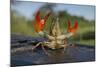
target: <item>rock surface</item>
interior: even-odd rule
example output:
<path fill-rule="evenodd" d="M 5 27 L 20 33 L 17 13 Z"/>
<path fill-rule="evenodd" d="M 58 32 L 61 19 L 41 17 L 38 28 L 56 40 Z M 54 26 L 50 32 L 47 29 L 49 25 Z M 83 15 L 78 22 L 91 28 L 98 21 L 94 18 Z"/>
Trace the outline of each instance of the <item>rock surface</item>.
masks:
<path fill-rule="evenodd" d="M 45 48 L 49 55 L 46 54 L 41 47 L 37 48 L 33 51 L 32 48 L 36 45 L 32 45 L 35 44 L 41 41 L 47 40 L 48 39 L 40 38 L 36 38 L 25 36 L 12 34 L 11 37 L 11 66 L 18 66 L 33 65 L 48 64 L 62 63 L 66 63 L 79 62 L 94 61 L 95 61 L 95 48 L 83 47 L 79 46 L 71 47 L 73 46 L 68 46 L 64 52 L 63 49 L 56 50 L 52 50 Z"/>

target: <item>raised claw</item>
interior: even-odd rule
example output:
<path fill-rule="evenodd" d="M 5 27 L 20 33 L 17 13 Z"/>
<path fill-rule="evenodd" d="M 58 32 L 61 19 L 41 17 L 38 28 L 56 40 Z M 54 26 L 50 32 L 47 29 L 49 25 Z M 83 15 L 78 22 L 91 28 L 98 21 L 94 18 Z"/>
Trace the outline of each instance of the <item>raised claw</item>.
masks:
<path fill-rule="evenodd" d="M 70 20 L 68 20 L 68 30 L 66 30 L 70 33 L 75 33 L 77 31 L 78 27 L 78 21 L 75 21 L 74 27 L 73 25 L 72 27 Z"/>
<path fill-rule="evenodd" d="M 35 26 L 34 27 L 36 32 L 38 32 L 43 31 L 45 24 L 47 20 L 51 13 L 49 12 L 42 20 L 40 17 L 40 11 L 37 11 L 35 18 L 36 22 L 35 20 Z"/>
<path fill-rule="evenodd" d="M 75 21 L 74 27 L 73 25 L 72 27 L 70 20 L 68 20 L 68 28 L 67 32 L 69 33 L 62 35 L 61 35 L 56 38 L 61 39 L 63 39 L 68 38 L 74 35 L 75 31 L 76 32 L 78 28 L 78 21 Z"/>

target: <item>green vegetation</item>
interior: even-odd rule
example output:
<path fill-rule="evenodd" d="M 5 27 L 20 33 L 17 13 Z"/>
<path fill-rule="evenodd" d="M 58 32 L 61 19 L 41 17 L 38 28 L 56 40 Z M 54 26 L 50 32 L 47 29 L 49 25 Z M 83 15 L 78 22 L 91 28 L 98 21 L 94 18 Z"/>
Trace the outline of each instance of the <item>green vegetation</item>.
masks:
<path fill-rule="evenodd" d="M 20 34 L 18 33 L 25 35 L 34 36 L 35 33 L 33 27 L 32 22 L 31 22 L 27 20 L 22 16 L 20 16 L 17 12 L 13 11 L 11 11 L 11 33 L 16 33 Z"/>
<path fill-rule="evenodd" d="M 82 40 L 79 42 L 85 45 L 94 46 L 95 46 L 95 40 L 89 39 L 91 40 Z"/>

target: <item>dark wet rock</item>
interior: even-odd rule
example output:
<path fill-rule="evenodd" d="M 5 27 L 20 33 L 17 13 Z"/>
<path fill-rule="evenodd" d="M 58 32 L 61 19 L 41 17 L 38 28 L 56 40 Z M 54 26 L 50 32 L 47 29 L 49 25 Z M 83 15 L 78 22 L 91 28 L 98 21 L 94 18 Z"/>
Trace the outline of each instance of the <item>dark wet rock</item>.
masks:
<path fill-rule="evenodd" d="M 34 63 L 31 65 L 33 65 L 37 64 L 35 65 L 39 64 L 37 65 L 43 64 L 47 64 L 62 63 L 66 63 L 79 62 L 94 61 L 95 59 L 95 53 L 94 49 L 81 48 L 77 47 L 76 48 L 68 47 L 64 53 L 63 54 L 63 49 L 53 51 L 51 50 L 47 50 L 47 51 L 50 55 L 49 56 L 45 54 L 45 53 L 41 48 L 40 50 L 36 49 L 35 51 L 23 52 L 19 54 L 12 55 L 11 60 L 13 61 L 11 62 L 16 62 L 15 65 L 19 64 L 19 62 L 22 62 L 26 61 L 29 62 L 25 64 L 26 66 L 26 64 L 29 65 L 31 64 L 29 63 Z M 15 60 L 16 60 L 20 61 L 17 63 Z"/>
<path fill-rule="evenodd" d="M 46 48 L 45 48 L 48 54 L 49 52 L 49 55 L 46 54 L 41 47 L 41 45 L 38 49 L 37 47 L 33 52 L 33 49 L 32 48 L 39 42 L 47 40 L 48 39 L 42 38 L 35 38 L 21 35 L 17 35 L 13 34 L 11 36 L 11 66 L 18 66 L 33 65 L 48 64 L 63 63 L 68 63 L 79 62 L 94 61 L 95 61 L 95 48 L 93 48 L 85 46 L 79 46 L 79 44 L 73 44 L 75 45 L 70 44 L 66 49 L 65 52 L 63 49 L 53 50 Z M 22 42 L 19 42 L 20 41 Z"/>
<path fill-rule="evenodd" d="M 28 36 L 21 35 L 17 34 L 11 34 L 11 46 L 18 46 L 25 45 L 23 43 L 31 44 L 35 44 L 39 42 L 46 41 L 48 40 L 45 38 L 40 37 L 36 38 Z M 18 43 L 19 43 L 19 44 L 18 45 Z"/>

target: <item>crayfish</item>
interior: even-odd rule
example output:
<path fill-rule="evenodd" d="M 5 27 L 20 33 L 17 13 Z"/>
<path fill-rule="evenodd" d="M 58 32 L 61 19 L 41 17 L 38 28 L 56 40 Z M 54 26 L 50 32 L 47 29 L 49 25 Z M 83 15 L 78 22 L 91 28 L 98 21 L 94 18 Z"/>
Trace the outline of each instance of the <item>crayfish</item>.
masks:
<path fill-rule="evenodd" d="M 57 49 L 63 48 L 66 49 L 67 45 L 67 40 L 65 39 L 67 39 L 72 36 L 73 36 L 76 31 L 77 31 L 78 27 L 78 21 L 75 21 L 74 27 L 73 25 L 72 27 L 70 20 L 68 20 L 68 30 L 66 30 L 66 34 L 62 34 L 59 24 L 59 18 L 56 18 L 56 20 L 53 25 L 51 32 L 51 34 L 49 34 L 46 32 L 44 32 L 44 28 L 46 23 L 47 23 L 47 20 L 51 14 L 51 12 L 48 12 L 46 16 L 42 19 L 41 19 L 40 15 L 40 11 L 37 11 L 35 18 L 34 28 L 37 33 L 42 37 L 42 36 L 48 39 L 49 40 L 37 43 L 35 47 L 34 48 L 34 49 L 40 45 L 43 47 L 44 50 L 44 47 L 47 47 L 54 50 Z"/>

